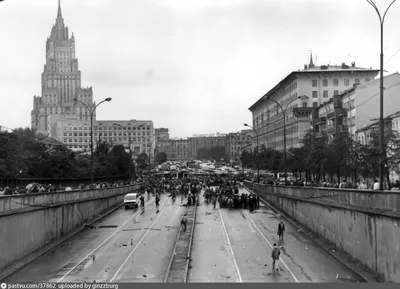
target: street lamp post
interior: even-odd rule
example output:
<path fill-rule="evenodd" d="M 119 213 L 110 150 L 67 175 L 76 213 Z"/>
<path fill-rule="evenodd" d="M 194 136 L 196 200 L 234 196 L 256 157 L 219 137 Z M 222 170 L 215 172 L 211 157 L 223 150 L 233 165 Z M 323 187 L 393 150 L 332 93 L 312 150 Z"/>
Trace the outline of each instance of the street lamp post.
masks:
<path fill-rule="evenodd" d="M 285 184 L 286 186 L 287 178 L 287 160 L 286 141 L 286 113 L 285 115 L 286 110 L 291 103 L 301 98 L 299 95 L 298 97 L 289 102 L 283 110 L 283 107 L 277 101 L 270 98 L 268 98 L 266 99 L 272 101 L 275 103 L 279 106 L 282 111 L 283 115 L 283 133 L 284 151 L 284 161 L 285 179 Z"/>
<path fill-rule="evenodd" d="M 88 106 L 88 105 L 81 101 L 76 98 L 74 98 L 74 101 L 82 104 L 87 108 L 90 114 L 91 128 L 90 136 L 91 146 L 91 182 L 93 186 L 93 175 L 94 171 L 93 156 L 93 116 L 95 111 L 98 106 L 104 102 L 108 102 L 112 100 L 112 98 L 107 98 L 97 104 L 93 109 Z"/>
<path fill-rule="evenodd" d="M 380 28 L 381 36 L 380 38 L 381 42 L 380 65 L 380 144 L 380 169 L 379 167 L 380 179 L 379 183 L 380 185 L 380 190 L 383 191 L 385 186 L 383 185 L 384 179 L 384 162 L 386 155 L 384 144 L 384 120 L 383 116 L 384 112 L 384 106 L 383 108 L 384 103 L 383 98 L 384 93 L 383 72 L 383 28 L 385 17 L 389 9 L 394 3 L 397 0 L 393 0 L 386 10 L 382 17 L 380 12 L 373 0 L 365 0 L 374 8 L 378 15 L 380 23 Z"/>
<path fill-rule="evenodd" d="M 257 131 L 251 126 L 245 123 L 244 126 L 250 127 L 255 133 L 256 135 L 256 146 L 257 156 L 258 158 L 259 150 L 259 141 L 258 136 L 259 138 Z M 258 184 L 260 183 L 259 166 L 257 163 L 257 174 Z"/>

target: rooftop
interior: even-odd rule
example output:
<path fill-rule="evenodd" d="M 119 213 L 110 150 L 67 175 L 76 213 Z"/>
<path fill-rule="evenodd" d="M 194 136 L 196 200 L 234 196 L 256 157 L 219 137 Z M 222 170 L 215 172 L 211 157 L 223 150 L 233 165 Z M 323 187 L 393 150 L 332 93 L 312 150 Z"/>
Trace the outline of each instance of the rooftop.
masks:
<path fill-rule="evenodd" d="M 317 73 L 322 73 L 329 72 L 327 73 L 338 72 L 349 72 L 360 71 L 377 73 L 381 70 L 377 69 L 367 68 L 356 67 L 353 61 L 350 66 L 343 62 L 341 65 L 324 65 L 316 66 L 313 64 L 312 55 L 311 56 L 309 65 L 305 65 L 303 70 L 293 71 L 283 79 L 274 87 L 253 104 L 249 109 L 251 111 L 264 100 L 267 98 L 278 89 L 280 88 L 291 79 L 296 79 L 298 74 Z"/>
<path fill-rule="evenodd" d="M 368 125 L 365 125 L 360 129 L 356 131 L 356 133 L 370 130 L 375 128 L 379 126 L 380 121 L 378 120 L 373 120 L 375 121 Z M 384 119 L 386 123 L 391 122 L 393 118 L 398 117 L 400 117 L 400 111 L 398 111 L 390 115 L 385 118 Z"/>

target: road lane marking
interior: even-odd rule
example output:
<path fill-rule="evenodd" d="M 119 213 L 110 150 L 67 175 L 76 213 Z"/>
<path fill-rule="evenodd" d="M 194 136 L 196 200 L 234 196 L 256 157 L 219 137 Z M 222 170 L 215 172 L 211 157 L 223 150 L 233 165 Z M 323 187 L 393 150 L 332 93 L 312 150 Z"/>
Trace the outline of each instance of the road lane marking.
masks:
<path fill-rule="evenodd" d="M 121 270 L 126 263 L 135 251 L 139 246 L 155 224 L 165 210 L 166 208 L 166 206 L 164 205 L 161 211 L 158 215 L 157 217 L 151 225 L 150 227 L 142 237 L 122 264 L 114 275 L 110 280 L 108 283 L 110 283 L 114 280 Z M 169 196 L 167 200 L 170 198 Z"/>
<path fill-rule="evenodd" d="M 218 209 L 218 210 L 220 217 L 222 225 L 223 230 L 228 242 L 228 246 L 230 250 L 231 254 L 233 258 L 234 265 L 238 276 L 239 282 L 242 283 L 242 278 L 237 264 L 230 240 L 226 229 L 225 226 L 222 215 L 220 209 Z"/>
<path fill-rule="evenodd" d="M 117 233 L 130 221 L 140 212 L 139 208 L 138 211 L 135 213 L 125 222 L 114 232 L 105 240 L 98 246 L 73 267 L 64 275 L 56 282 L 58 283 L 60 282 L 74 270 L 84 261 L 95 252 L 102 246 L 111 238 Z"/>
<path fill-rule="evenodd" d="M 271 248 L 272 249 L 273 247 L 269 241 L 268 240 L 255 223 L 250 216 L 246 210 L 245 212 L 249 219 L 252 223 L 259 233 L 261 235 Z M 279 259 L 289 272 L 295 281 L 295 282 L 299 283 L 298 279 L 297 279 L 293 273 L 289 268 L 285 262 L 283 261 L 281 257 Z"/>

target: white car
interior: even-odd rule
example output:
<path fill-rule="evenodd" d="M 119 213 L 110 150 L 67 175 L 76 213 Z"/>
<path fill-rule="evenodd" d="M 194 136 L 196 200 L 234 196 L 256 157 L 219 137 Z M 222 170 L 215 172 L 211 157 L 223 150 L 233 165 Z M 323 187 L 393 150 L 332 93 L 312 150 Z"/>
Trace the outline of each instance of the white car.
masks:
<path fill-rule="evenodd" d="M 138 199 L 139 197 L 137 193 L 128 193 L 124 198 L 124 203 L 125 209 L 127 209 L 131 207 L 137 208 L 138 206 Z"/>

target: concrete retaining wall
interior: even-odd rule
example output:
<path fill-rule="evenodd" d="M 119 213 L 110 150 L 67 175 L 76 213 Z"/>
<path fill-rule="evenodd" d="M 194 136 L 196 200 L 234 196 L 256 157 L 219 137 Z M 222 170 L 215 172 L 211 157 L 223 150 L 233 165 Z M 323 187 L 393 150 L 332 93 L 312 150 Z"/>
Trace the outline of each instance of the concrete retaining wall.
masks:
<path fill-rule="evenodd" d="M 389 282 L 400 282 L 400 194 L 392 191 L 383 193 L 370 191 L 345 189 L 288 187 L 278 187 L 254 184 L 246 182 L 247 187 L 254 190 L 280 210 L 286 213 L 310 229 L 345 251 L 362 264 L 380 276 L 382 281 Z"/>
<path fill-rule="evenodd" d="M 15 261 L 19 260 L 49 243 L 72 231 L 121 204 L 126 193 L 139 190 L 140 185 L 128 185 L 114 188 L 44 193 L 27 195 L 5 196 L 0 197 L 0 272 Z"/>

